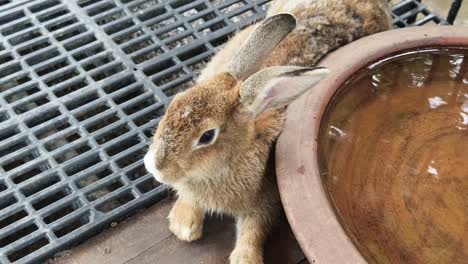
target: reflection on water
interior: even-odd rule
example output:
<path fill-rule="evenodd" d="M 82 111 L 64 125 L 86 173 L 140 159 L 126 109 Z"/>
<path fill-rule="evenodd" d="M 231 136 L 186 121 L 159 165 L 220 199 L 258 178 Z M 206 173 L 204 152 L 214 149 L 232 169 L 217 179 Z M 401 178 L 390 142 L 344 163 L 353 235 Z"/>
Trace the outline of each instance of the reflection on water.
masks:
<path fill-rule="evenodd" d="M 373 65 L 370 70 L 361 73 L 354 77 L 343 91 L 335 97 L 322 124 L 320 140 L 321 168 L 323 177 L 342 222 L 360 250 L 371 263 L 454 263 L 467 263 L 468 257 L 468 63 L 468 50 L 453 49 L 443 51 L 429 50 L 403 54 Z"/>

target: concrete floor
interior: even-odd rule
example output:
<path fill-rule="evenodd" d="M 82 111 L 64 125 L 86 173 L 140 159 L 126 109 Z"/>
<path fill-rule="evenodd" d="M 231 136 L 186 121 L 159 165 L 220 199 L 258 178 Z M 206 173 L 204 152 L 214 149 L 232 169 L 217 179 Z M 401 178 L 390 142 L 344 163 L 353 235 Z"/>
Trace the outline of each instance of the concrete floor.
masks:
<path fill-rule="evenodd" d="M 231 219 L 210 218 L 205 222 L 204 237 L 199 241 L 188 243 L 178 241 L 168 230 L 166 218 L 173 201 L 165 200 L 153 206 L 94 237 L 82 244 L 70 250 L 60 253 L 53 259 L 48 261 L 49 264 L 173 264 L 214 264 L 227 263 L 229 254 L 233 248 L 235 239 L 235 226 Z M 283 219 L 280 225 L 274 229 L 267 243 L 265 253 L 265 263 L 270 264 L 308 264 L 285 219 Z"/>

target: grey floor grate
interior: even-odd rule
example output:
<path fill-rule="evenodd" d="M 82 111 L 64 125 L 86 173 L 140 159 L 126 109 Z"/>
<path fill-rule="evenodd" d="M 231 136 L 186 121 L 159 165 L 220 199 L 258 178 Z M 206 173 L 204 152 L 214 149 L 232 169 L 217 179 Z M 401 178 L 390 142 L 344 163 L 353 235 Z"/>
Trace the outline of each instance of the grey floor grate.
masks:
<path fill-rule="evenodd" d="M 218 47 L 234 32 L 263 16 L 265 7 L 269 0 L 117 0 L 79 0 L 75 1 L 57 0 L 0 0 L 0 263 L 36 263 L 73 244 L 82 241 L 114 221 L 132 213 L 136 208 L 154 203 L 164 197 L 165 191 L 143 170 L 142 157 L 154 128 L 173 95 L 191 85 L 195 76 Z M 442 21 L 417 2 L 407 0 L 395 6 L 394 22 L 398 26 Z"/>

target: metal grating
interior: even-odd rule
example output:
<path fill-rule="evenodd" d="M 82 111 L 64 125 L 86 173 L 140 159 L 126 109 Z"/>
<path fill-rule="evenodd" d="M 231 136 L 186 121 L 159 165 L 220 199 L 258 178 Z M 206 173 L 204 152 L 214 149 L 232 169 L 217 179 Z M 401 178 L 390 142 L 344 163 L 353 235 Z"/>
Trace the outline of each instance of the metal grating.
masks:
<path fill-rule="evenodd" d="M 222 45 L 232 33 L 262 17 L 268 0 L 80 0 L 76 1 L 54 0 L 0 1 L 0 263 L 36 263 L 73 244 L 84 240 L 110 223 L 132 213 L 136 208 L 154 203 L 164 197 L 165 192 L 143 168 L 142 158 L 153 130 L 173 95 L 191 85 L 195 76 L 218 47 Z M 407 26 L 418 13 L 416 24 L 441 21 L 416 1 L 406 0 L 394 7 L 394 21 L 397 26 Z"/>

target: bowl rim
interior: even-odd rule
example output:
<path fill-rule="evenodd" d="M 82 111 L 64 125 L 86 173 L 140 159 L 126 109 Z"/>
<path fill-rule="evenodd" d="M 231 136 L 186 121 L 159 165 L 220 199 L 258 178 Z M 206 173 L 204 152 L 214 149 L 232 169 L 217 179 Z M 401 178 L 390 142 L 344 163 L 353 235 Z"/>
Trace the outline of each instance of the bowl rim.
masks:
<path fill-rule="evenodd" d="M 355 41 L 329 54 L 318 64 L 331 70 L 330 76 L 299 98 L 289 106 L 284 128 L 276 144 L 276 169 L 278 185 L 281 199 L 287 218 L 298 241 L 306 256 L 311 263 L 344 263 L 363 264 L 368 263 L 361 254 L 346 233 L 336 215 L 334 207 L 330 204 L 327 191 L 323 187 L 319 171 L 318 158 L 318 137 L 321 121 L 328 104 L 335 94 L 357 71 L 386 57 L 409 50 L 442 47 L 468 47 L 468 27 L 460 26 L 422 26 L 391 30 L 375 34 Z"/>

